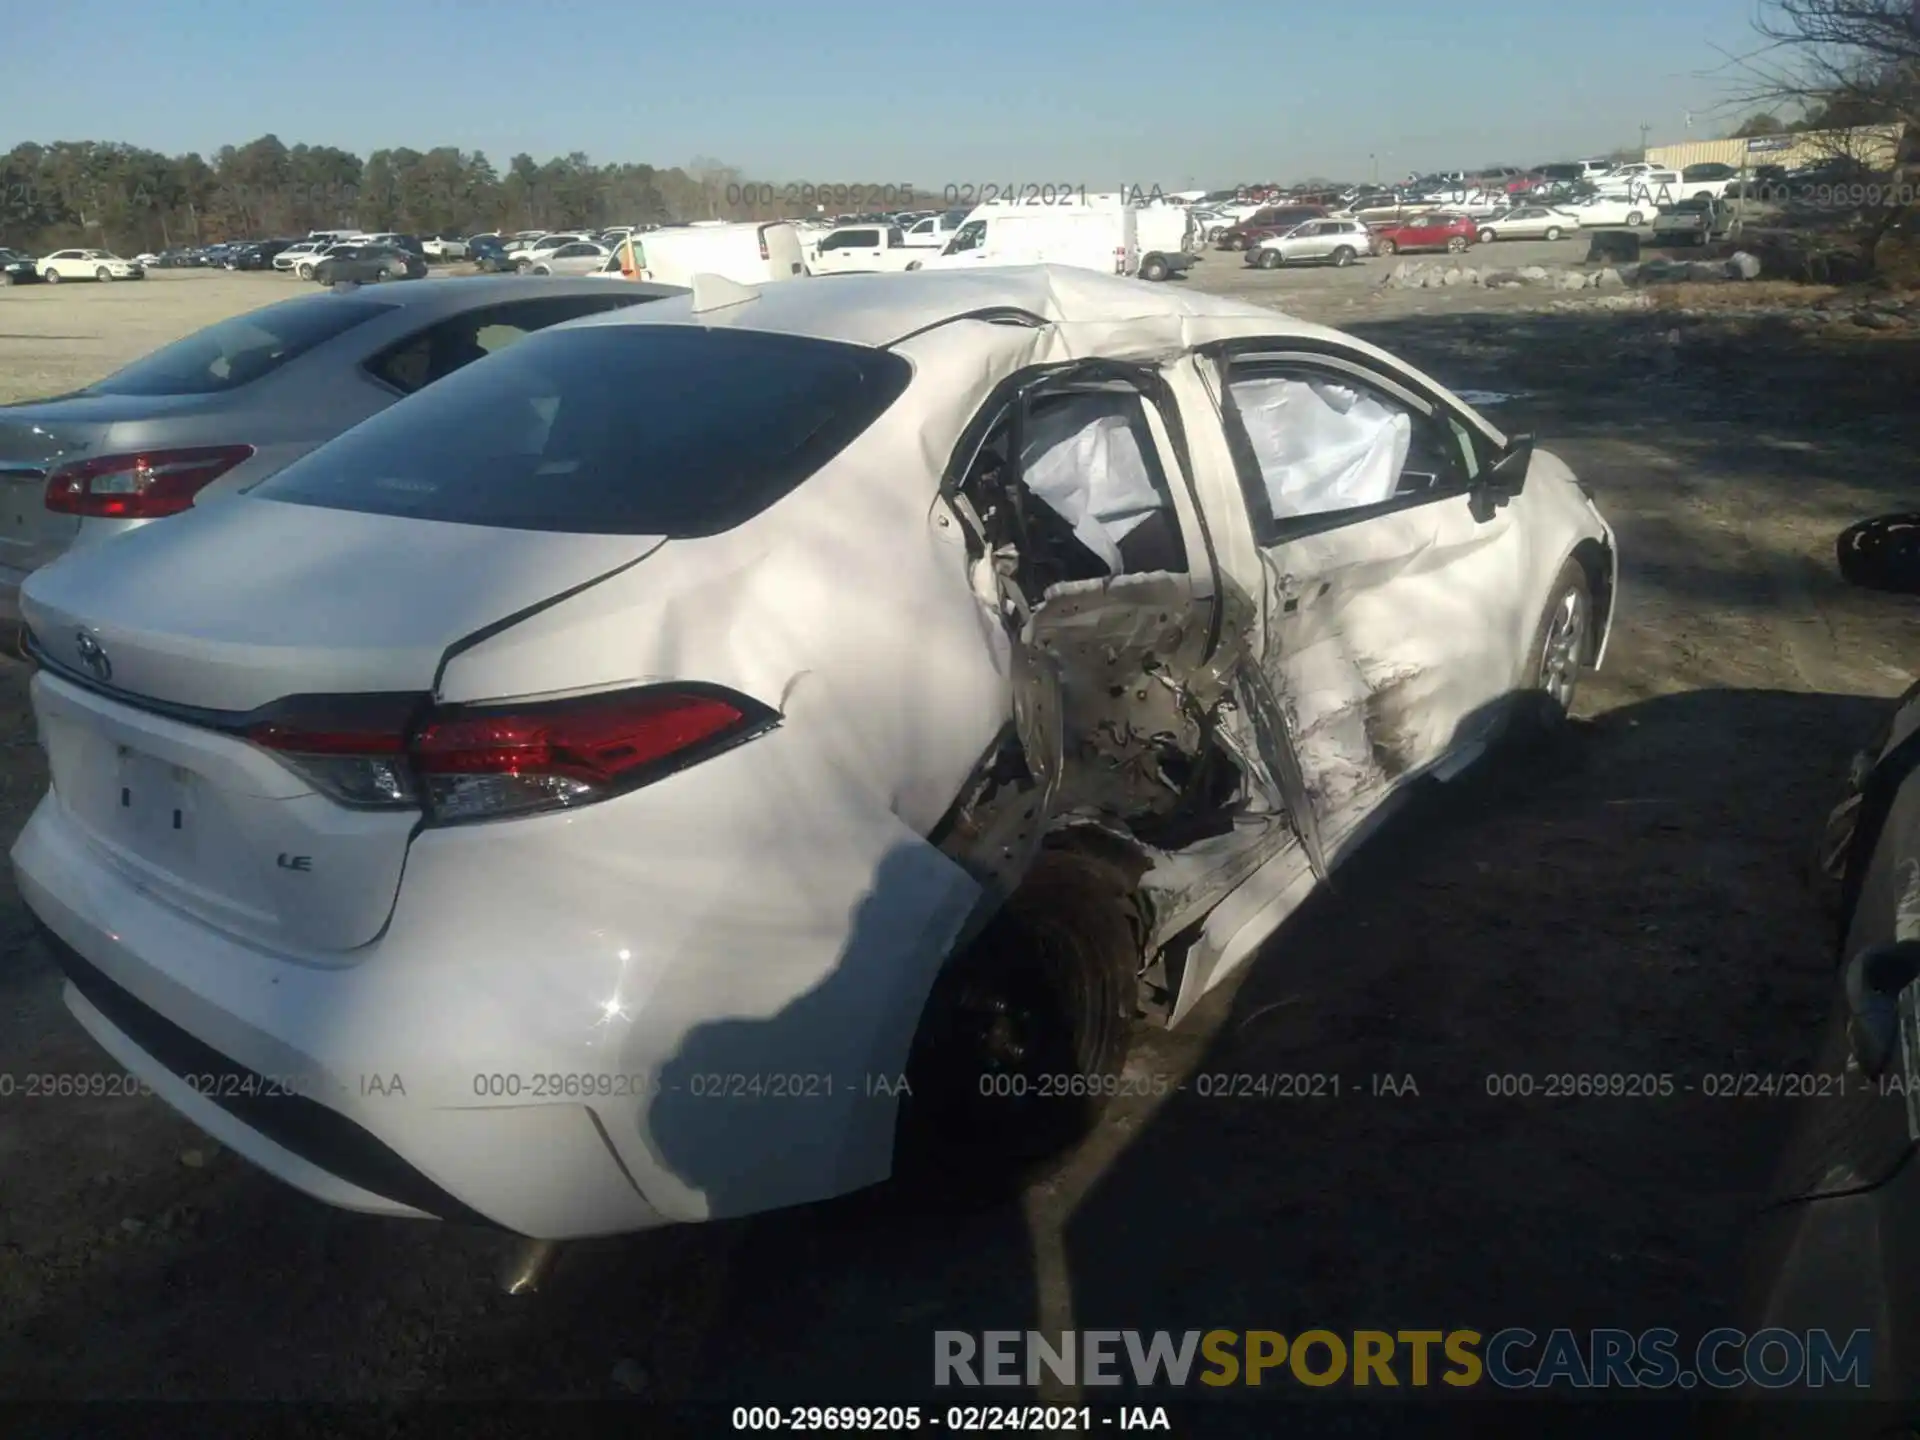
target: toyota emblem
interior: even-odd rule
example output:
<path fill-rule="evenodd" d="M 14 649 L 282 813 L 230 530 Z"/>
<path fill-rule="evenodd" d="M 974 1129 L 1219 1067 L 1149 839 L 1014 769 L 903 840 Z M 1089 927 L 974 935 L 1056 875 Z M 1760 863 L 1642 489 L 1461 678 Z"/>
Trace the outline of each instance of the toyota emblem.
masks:
<path fill-rule="evenodd" d="M 104 683 L 112 678 L 112 665 L 102 646 L 91 634 L 81 630 L 76 633 L 76 647 L 82 661 L 95 678 Z"/>

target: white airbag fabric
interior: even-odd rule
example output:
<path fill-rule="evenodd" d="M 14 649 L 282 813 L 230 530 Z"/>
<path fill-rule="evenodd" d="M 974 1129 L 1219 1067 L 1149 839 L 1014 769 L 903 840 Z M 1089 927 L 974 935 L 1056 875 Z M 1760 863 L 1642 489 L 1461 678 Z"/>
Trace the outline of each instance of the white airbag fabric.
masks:
<path fill-rule="evenodd" d="M 1092 394 L 1072 399 L 1030 418 L 1024 433 L 1021 476 L 1028 487 L 1074 529 L 1074 535 L 1117 574 L 1124 568 L 1117 543 L 1162 505 L 1128 414 L 1117 410 L 1114 397 Z"/>
<path fill-rule="evenodd" d="M 1236 381 L 1231 389 L 1260 467 L 1273 516 L 1280 519 L 1374 504 L 1392 497 L 1411 444 L 1411 417 L 1357 391 L 1331 383 L 1274 377 Z"/>

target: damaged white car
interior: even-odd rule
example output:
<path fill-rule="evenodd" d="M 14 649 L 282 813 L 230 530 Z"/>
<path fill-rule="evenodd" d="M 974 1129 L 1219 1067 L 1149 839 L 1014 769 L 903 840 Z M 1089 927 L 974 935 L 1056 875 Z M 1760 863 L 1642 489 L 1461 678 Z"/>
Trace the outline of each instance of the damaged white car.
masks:
<path fill-rule="evenodd" d="M 377 415 L 241 496 L 59 560 L 24 586 L 35 708 L 53 783 L 12 851 L 19 885 L 68 973 L 67 1004 L 103 1047 L 213 1136 L 314 1197 L 360 1211 L 469 1220 L 554 1240 L 743 1214 L 843 1194 L 935 1157 L 1014 1162 L 1071 1138 L 1111 1087 L 1136 1023 L 1175 1024 L 1261 945 L 1418 776 L 1454 774 L 1515 720 L 1552 724 L 1605 647 L 1618 576 L 1611 531 L 1565 466 L 1370 344 L 1254 306 L 1073 269 L 1031 267 L 745 288 L 702 275 L 689 295 L 540 332 Z"/>

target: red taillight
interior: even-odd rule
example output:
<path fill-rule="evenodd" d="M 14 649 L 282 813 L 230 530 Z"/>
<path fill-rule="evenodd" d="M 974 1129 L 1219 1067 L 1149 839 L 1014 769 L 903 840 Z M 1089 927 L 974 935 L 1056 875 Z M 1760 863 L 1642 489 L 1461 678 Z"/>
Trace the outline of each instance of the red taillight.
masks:
<path fill-rule="evenodd" d="M 669 685 L 512 707 L 460 706 L 431 710 L 419 696 L 303 697 L 278 705 L 244 733 L 334 799 L 358 807 L 423 807 L 440 823 L 490 819 L 586 804 L 639 787 L 759 734 L 778 719 L 776 712 L 748 698 L 710 686 Z"/>
<path fill-rule="evenodd" d="M 54 471 L 46 483 L 45 506 L 56 513 L 99 518 L 150 519 L 176 514 L 190 508 L 198 491 L 256 453 L 251 445 L 146 451 L 75 461 Z"/>

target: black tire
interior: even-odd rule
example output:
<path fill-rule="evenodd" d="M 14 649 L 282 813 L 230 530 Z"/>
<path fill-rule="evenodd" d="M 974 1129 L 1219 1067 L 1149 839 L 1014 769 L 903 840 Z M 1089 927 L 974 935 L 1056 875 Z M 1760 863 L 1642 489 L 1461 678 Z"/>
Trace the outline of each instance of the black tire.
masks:
<path fill-rule="evenodd" d="M 1591 586 L 1586 570 L 1578 560 L 1570 557 L 1561 567 L 1550 588 L 1529 649 L 1528 667 L 1520 679 L 1520 705 L 1521 738 L 1536 740 L 1556 736 L 1564 730 L 1574 696 L 1571 684 L 1563 695 L 1556 695 L 1545 683 L 1549 645 L 1559 637 L 1558 620 L 1570 597 L 1574 597 L 1582 620 L 1575 654 L 1580 668 L 1591 663 L 1595 619 Z M 1577 669 L 1572 684 L 1577 686 Z"/>
<path fill-rule="evenodd" d="M 1497 239 L 1497 232 L 1489 228 L 1483 228 L 1478 233 L 1478 241 L 1482 244 L 1491 244 Z"/>
<path fill-rule="evenodd" d="M 96 269 L 95 277 L 97 282 L 104 283 L 110 283 L 114 279 L 111 272 L 106 266 L 101 266 Z"/>
<path fill-rule="evenodd" d="M 1842 531 L 1836 540 L 1836 558 L 1841 575 L 1853 586 L 1892 593 L 1920 594 L 1920 513 L 1896 513 L 1861 521 Z"/>
<path fill-rule="evenodd" d="M 1545 232 L 1543 238 L 1548 241 L 1556 241 L 1561 238 L 1562 231 L 1556 226 L 1549 226 Z"/>
<path fill-rule="evenodd" d="M 1630 227 L 1638 227 L 1643 223 L 1644 219 L 1643 213 L 1637 210 L 1629 212 L 1626 218 L 1626 224 Z"/>
<path fill-rule="evenodd" d="M 1392 255 L 1398 252 L 1398 243 L 1391 239 L 1383 239 L 1378 242 L 1380 255 Z"/>
<path fill-rule="evenodd" d="M 1249 241 L 1245 235 L 1230 235 L 1226 237 L 1225 248 L 1232 251 L 1242 251 L 1249 248 Z"/>
<path fill-rule="evenodd" d="M 1158 282 L 1165 281 L 1171 272 L 1164 258 L 1158 255 L 1151 255 L 1140 265 L 1139 278 L 1147 281 Z"/>
<path fill-rule="evenodd" d="M 908 1184 L 930 1183 L 947 1193 L 956 1185 L 976 1194 L 999 1194 L 1085 1135 L 1099 1119 L 1130 1044 L 1141 951 L 1129 881 L 1116 869 L 1079 854 L 1046 851 L 1012 897 L 967 949 L 950 959 L 931 989 L 911 1050 L 897 1136 L 896 1171 Z"/>
<path fill-rule="evenodd" d="M 1256 268 L 1271 269 L 1279 268 L 1284 262 L 1284 258 L 1278 250 L 1269 249 L 1260 252 Z"/>
<path fill-rule="evenodd" d="M 295 266 L 295 272 L 300 279 L 305 280 L 313 279 L 315 271 L 311 264 L 302 263 Z"/>
<path fill-rule="evenodd" d="M 1460 253 L 1465 251 L 1470 243 L 1465 236 L 1454 236 L 1449 238 L 1446 248 L 1449 253 Z"/>
<path fill-rule="evenodd" d="M 59 271 L 50 267 L 43 273 L 43 279 L 46 284 L 57 284 L 62 283 L 62 277 Z"/>
<path fill-rule="evenodd" d="M 0 286 L 12 286 L 19 283 L 18 278 L 11 270 L 6 271 L 0 271 Z"/>
<path fill-rule="evenodd" d="M 1357 253 L 1350 247 L 1342 246 L 1337 248 L 1330 256 L 1332 264 L 1337 268 L 1344 268 L 1353 263 Z"/>

